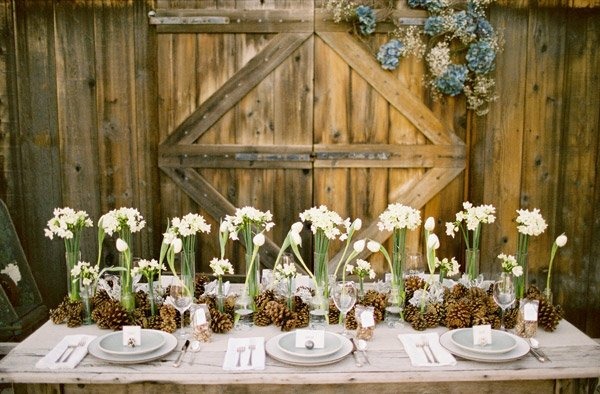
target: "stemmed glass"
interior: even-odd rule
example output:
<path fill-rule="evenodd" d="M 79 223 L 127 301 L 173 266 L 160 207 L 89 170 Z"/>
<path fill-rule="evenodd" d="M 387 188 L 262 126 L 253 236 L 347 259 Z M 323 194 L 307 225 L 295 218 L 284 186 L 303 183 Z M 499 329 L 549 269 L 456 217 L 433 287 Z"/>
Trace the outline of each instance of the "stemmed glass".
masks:
<path fill-rule="evenodd" d="M 342 317 L 343 333 L 342 331 L 341 335 L 346 336 L 351 336 L 345 325 L 345 320 L 347 312 L 353 307 L 356 301 L 357 297 L 357 291 L 355 287 L 353 282 L 346 281 L 344 282 L 338 282 L 334 284 L 331 295 L 336 306 L 339 310 Z"/>
<path fill-rule="evenodd" d="M 501 309 L 501 330 L 506 330 L 504 326 L 504 314 L 506 309 L 512 305 L 515 301 L 516 296 L 514 284 L 511 276 L 504 274 L 500 278 L 500 280 L 496 281 L 493 286 L 493 296 L 494 300 L 498 305 Z"/>
<path fill-rule="evenodd" d="M 424 272 L 423 259 L 422 253 L 412 253 L 407 255 L 406 268 L 406 273 L 409 275 L 419 275 Z"/>
<path fill-rule="evenodd" d="M 184 314 L 187 309 L 191 306 L 192 302 L 192 298 L 191 291 L 184 286 L 180 284 L 170 285 L 170 295 L 172 298 L 174 307 L 179 311 L 181 318 L 181 331 L 179 335 L 182 339 L 186 338 L 186 334 L 184 330 Z"/>

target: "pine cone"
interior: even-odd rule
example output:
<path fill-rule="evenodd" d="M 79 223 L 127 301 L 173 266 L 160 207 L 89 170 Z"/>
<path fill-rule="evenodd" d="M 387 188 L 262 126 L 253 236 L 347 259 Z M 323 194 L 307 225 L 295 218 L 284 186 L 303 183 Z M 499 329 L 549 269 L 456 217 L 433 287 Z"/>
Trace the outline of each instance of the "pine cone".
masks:
<path fill-rule="evenodd" d="M 423 289 L 425 286 L 425 281 L 421 278 L 422 277 L 410 275 L 412 276 L 408 276 L 405 280 L 405 295 L 406 300 L 410 300 L 413 296 L 415 291 L 419 289 Z"/>
<path fill-rule="evenodd" d="M 273 291 L 271 290 L 267 290 L 255 296 L 255 304 L 258 311 L 262 310 L 269 301 L 271 301 L 275 300 L 275 295 Z"/>
<path fill-rule="evenodd" d="M 270 301 L 265 305 L 264 309 L 272 321 L 276 326 L 282 327 L 286 320 L 290 318 L 291 313 L 286 306 L 279 302 L 275 301 Z"/>
<path fill-rule="evenodd" d="M 354 307 L 346 314 L 345 323 L 345 328 L 348 330 L 354 330 L 356 329 L 358 325 L 355 314 L 355 307 Z"/>
<path fill-rule="evenodd" d="M 294 312 L 290 312 L 287 318 L 282 322 L 281 326 L 281 330 L 284 331 L 290 331 L 296 328 L 297 328 L 297 321 L 296 316 L 298 315 Z"/>
<path fill-rule="evenodd" d="M 148 326 L 146 326 L 150 329 L 161 330 L 162 319 L 161 319 L 160 315 L 154 315 L 156 316 L 152 316 L 148 317 Z"/>
<path fill-rule="evenodd" d="M 233 327 L 233 321 L 230 315 L 226 313 L 222 313 L 216 310 L 214 315 L 211 315 L 211 321 L 210 326 L 211 330 L 215 333 L 226 333 L 230 331 Z"/>
<path fill-rule="evenodd" d="M 144 291 L 140 290 L 135 293 L 135 301 L 136 309 L 138 309 L 144 312 L 148 311 L 149 314 L 150 310 L 150 301 L 147 294 Z"/>
<path fill-rule="evenodd" d="M 92 300 L 92 304 L 94 308 L 101 307 L 101 306 L 104 302 L 111 301 L 111 299 L 107 292 L 104 290 L 97 290 Z"/>
<path fill-rule="evenodd" d="M 136 308 L 131 314 L 131 318 L 133 325 L 137 325 L 142 327 L 143 328 L 148 328 L 149 323 L 148 322 L 148 318 L 144 309 L 140 308 Z"/>
<path fill-rule="evenodd" d="M 411 304 L 408 304 L 404 309 L 403 313 L 404 317 L 404 320 L 409 323 L 412 323 L 417 317 L 420 313 L 420 308 Z"/>
<path fill-rule="evenodd" d="M 426 320 L 423 315 L 419 313 L 411 323 L 412 328 L 418 331 L 422 331 L 426 329 L 428 325 L 427 321 Z"/>
<path fill-rule="evenodd" d="M 538 315 L 538 324 L 543 327 L 545 331 L 554 331 L 558 325 L 561 318 L 561 314 L 560 310 L 557 312 L 555 307 L 545 299 L 540 300 Z"/>
<path fill-rule="evenodd" d="M 452 287 L 450 291 L 450 297 L 455 299 L 458 300 L 466 296 L 468 292 L 468 289 L 463 285 L 459 283 Z"/>
<path fill-rule="evenodd" d="M 506 329 L 512 329 L 516 326 L 519 313 L 519 302 L 517 301 L 512 308 L 508 309 L 504 314 L 504 325 Z"/>
<path fill-rule="evenodd" d="M 119 302 L 115 301 L 113 304 L 108 307 L 105 311 L 104 323 L 107 328 L 114 330 L 120 330 L 125 325 L 130 325 L 130 320 L 127 311 L 124 310 Z"/>
<path fill-rule="evenodd" d="M 446 315 L 445 324 L 447 328 L 452 329 L 469 327 L 471 324 L 471 314 L 472 306 L 470 300 L 466 298 L 462 298 L 457 302 L 448 303 L 446 306 Z"/>
<path fill-rule="evenodd" d="M 308 305 L 302 301 L 302 298 L 298 296 L 295 296 L 294 307 L 295 316 L 296 324 L 296 328 L 303 328 L 309 326 L 309 313 L 310 309 Z"/>
<path fill-rule="evenodd" d="M 367 306 L 374 306 L 374 316 L 376 324 L 384 320 L 385 310 L 387 306 L 387 294 L 383 293 L 379 293 L 370 289 L 365 295 L 363 304 Z"/>
<path fill-rule="evenodd" d="M 440 318 L 438 312 L 438 308 L 433 304 L 429 304 L 426 308 L 424 315 L 423 313 L 423 318 L 425 319 L 428 328 L 434 328 L 440 325 Z"/>
<path fill-rule="evenodd" d="M 525 298 L 527 298 L 533 300 L 539 300 L 543 297 L 541 292 L 537 286 L 533 284 L 530 284 L 525 294 Z"/>
<path fill-rule="evenodd" d="M 171 333 L 175 332 L 178 326 L 176 320 L 177 310 L 171 305 L 163 304 L 159 310 L 160 322 L 160 329 L 166 332 Z"/>
<path fill-rule="evenodd" d="M 71 328 L 81 326 L 83 322 L 82 313 L 83 315 L 83 305 L 82 301 L 69 301 L 67 305 L 67 326 Z"/>
<path fill-rule="evenodd" d="M 328 317 L 330 324 L 336 324 L 339 320 L 340 313 L 334 302 L 330 298 L 329 302 L 329 306 Z"/>
<path fill-rule="evenodd" d="M 257 326 L 262 327 L 270 325 L 272 322 L 270 316 L 265 312 L 264 309 L 254 314 L 254 324 Z"/>
<path fill-rule="evenodd" d="M 194 281 L 195 283 L 194 298 L 198 299 L 204 294 L 205 290 L 205 284 L 210 282 L 210 281 L 209 277 L 204 274 L 198 273 L 196 273 L 195 276 Z"/>
<path fill-rule="evenodd" d="M 50 309 L 49 315 L 54 324 L 63 324 L 68 318 L 67 303 L 68 305 L 68 296 L 65 296 L 62 302 L 54 309 Z"/>

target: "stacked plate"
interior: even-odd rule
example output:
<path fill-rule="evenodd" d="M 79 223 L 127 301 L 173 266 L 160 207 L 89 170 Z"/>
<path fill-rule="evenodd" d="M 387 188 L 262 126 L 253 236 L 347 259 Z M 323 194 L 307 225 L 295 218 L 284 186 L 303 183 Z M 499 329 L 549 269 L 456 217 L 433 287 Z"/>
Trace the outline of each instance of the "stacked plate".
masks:
<path fill-rule="evenodd" d="M 265 347 L 267 354 L 277 360 L 288 364 L 302 366 L 317 366 L 331 364 L 339 361 L 348 355 L 352 350 L 352 344 L 349 339 L 337 334 L 329 332 L 325 332 L 325 340 L 323 348 L 317 349 L 297 348 L 295 345 L 296 332 L 288 332 L 272 338 L 266 342 Z"/>
<path fill-rule="evenodd" d="M 125 346 L 122 343 L 123 333 L 120 331 L 107 334 L 97 338 L 89 344 L 88 350 L 92 355 L 98 358 L 112 363 L 127 364 L 131 364 L 147 362 L 162 358 L 173 350 L 177 344 L 177 339 L 171 334 L 157 330 L 142 329 L 141 332 L 141 345 L 133 347 Z"/>
<path fill-rule="evenodd" d="M 484 346 L 474 344 L 472 328 L 464 328 L 450 331 L 440 336 L 440 344 L 455 355 L 466 359 L 483 362 L 503 362 L 517 360 L 529 352 L 529 345 L 524 339 L 504 331 L 492 330 L 492 343 Z"/>

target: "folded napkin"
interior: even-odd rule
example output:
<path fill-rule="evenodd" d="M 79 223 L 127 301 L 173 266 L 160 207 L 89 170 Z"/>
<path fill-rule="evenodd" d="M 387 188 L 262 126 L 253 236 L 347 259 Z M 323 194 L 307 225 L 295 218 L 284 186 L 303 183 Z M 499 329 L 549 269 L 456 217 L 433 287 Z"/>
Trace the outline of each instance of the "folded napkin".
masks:
<path fill-rule="evenodd" d="M 36 363 L 36 368 L 63 369 L 74 369 L 79 363 L 88 353 L 88 345 L 97 337 L 92 335 L 67 335 L 45 356 Z M 58 362 L 59 357 L 61 357 L 69 345 L 78 345 L 83 338 L 84 341 L 82 346 L 78 346 L 67 352 L 71 352 L 71 353 L 66 362 Z"/>
<path fill-rule="evenodd" d="M 402 343 L 407 354 L 408 354 L 413 366 L 441 366 L 454 365 L 456 364 L 456 360 L 451 353 L 441 346 L 439 342 L 439 337 L 437 333 L 429 333 L 425 334 L 400 334 L 398 337 Z M 434 363 L 430 362 L 424 352 L 426 350 L 418 345 L 424 342 L 428 343 L 431 350 L 439 363 Z"/>
<path fill-rule="evenodd" d="M 264 337 L 254 337 L 252 338 L 230 338 L 228 344 L 223 366 L 224 370 L 236 371 L 247 370 L 264 370 L 265 366 L 265 356 Z M 251 352 L 249 348 L 252 344 L 256 348 Z M 252 353 L 252 364 L 249 366 L 250 357 L 250 353 Z M 238 348 L 243 348 L 243 352 L 238 352 Z M 240 366 L 237 366 L 238 362 L 238 356 L 240 361 Z"/>

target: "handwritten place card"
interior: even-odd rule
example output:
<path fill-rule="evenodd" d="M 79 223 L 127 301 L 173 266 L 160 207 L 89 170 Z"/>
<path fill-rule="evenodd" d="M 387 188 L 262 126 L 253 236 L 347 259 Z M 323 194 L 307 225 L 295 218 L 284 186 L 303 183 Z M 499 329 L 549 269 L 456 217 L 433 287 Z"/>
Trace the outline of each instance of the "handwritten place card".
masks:
<path fill-rule="evenodd" d="M 492 336 L 491 325 L 474 325 L 473 328 L 473 340 L 475 346 L 484 346 L 492 344 Z"/>
<path fill-rule="evenodd" d="M 123 326 L 123 346 L 141 346 L 141 326 Z"/>
<path fill-rule="evenodd" d="M 325 330 L 296 330 L 296 337 L 295 346 L 298 348 L 305 348 L 308 341 L 312 341 L 314 345 L 313 348 L 317 349 L 321 349 L 325 346 L 324 342 Z"/>

